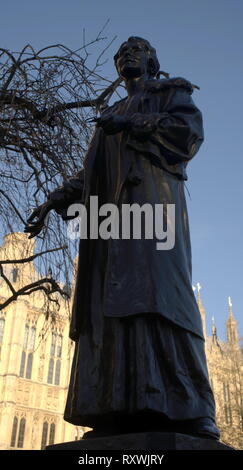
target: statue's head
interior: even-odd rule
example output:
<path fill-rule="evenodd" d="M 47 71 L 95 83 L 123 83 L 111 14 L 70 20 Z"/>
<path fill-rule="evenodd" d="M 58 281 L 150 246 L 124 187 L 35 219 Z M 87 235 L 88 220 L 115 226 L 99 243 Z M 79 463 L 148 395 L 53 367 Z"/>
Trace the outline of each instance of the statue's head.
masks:
<path fill-rule="evenodd" d="M 142 38 L 131 36 L 127 41 L 122 44 L 117 52 L 114 57 L 115 64 L 119 75 L 124 78 L 138 77 L 142 75 L 146 74 L 150 77 L 154 77 L 159 70 L 160 65 L 156 54 L 156 50 L 152 47 L 148 41 Z"/>

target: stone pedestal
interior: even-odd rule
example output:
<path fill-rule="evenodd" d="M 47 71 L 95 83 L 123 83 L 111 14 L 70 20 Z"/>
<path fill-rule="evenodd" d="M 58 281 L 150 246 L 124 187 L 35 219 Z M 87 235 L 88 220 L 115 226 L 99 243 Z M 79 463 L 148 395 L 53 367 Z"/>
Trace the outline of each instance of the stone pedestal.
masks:
<path fill-rule="evenodd" d="M 137 451 L 154 451 L 195 450 L 203 451 L 206 450 L 214 450 L 218 451 L 227 450 L 236 450 L 220 442 L 212 439 L 205 439 L 188 435 L 176 433 L 156 432 L 142 432 L 140 433 L 136 433 L 116 435 L 96 438 L 89 438 L 77 441 L 68 442 L 54 445 L 47 446 L 45 450 L 59 450 L 94 451 L 98 450 L 103 451 L 111 451 L 115 450 L 126 451 L 130 450 Z"/>

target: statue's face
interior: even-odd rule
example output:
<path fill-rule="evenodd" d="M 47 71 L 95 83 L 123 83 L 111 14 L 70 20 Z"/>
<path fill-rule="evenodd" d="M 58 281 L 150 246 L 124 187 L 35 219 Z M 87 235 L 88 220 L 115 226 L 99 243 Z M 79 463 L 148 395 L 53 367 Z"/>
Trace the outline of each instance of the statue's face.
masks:
<path fill-rule="evenodd" d="M 121 77 L 126 78 L 139 77 L 145 74 L 148 74 L 149 56 L 145 46 L 141 41 L 128 41 L 123 44 L 119 50 L 118 55 L 116 62 L 116 66 L 119 74 Z"/>

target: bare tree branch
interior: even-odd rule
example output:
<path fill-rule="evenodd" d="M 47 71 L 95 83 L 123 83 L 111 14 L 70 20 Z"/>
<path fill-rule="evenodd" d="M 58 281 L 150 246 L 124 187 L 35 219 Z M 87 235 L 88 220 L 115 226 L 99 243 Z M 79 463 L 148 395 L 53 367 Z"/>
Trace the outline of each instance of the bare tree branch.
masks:
<path fill-rule="evenodd" d="M 54 116 L 62 111 L 70 109 L 74 109 L 84 107 L 93 107 L 98 108 L 106 103 L 107 100 L 115 90 L 122 80 L 119 78 L 113 82 L 96 98 L 86 100 L 82 100 L 69 103 L 63 103 L 56 106 L 50 109 L 38 110 L 36 106 L 33 102 L 17 96 L 10 93 L 3 93 L 0 97 L 2 100 L 2 106 L 7 105 L 18 105 L 22 108 L 24 108 L 32 113 L 34 119 L 37 119 L 43 122 L 52 127 L 55 126 L 55 120 L 53 123 L 53 116 Z"/>
<path fill-rule="evenodd" d="M 82 168 L 83 161 L 93 128 L 89 119 L 105 108 L 114 92 L 116 94 L 122 80 L 111 81 L 100 74 L 101 60 L 114 39 L 107 41 L 103 34 L 106 24 L 94 39 L 86 43 L 85 38 L 82 45 L 74 51 L 62 44 L 49 45 L 37 51 L 28 43 L 19 53 L 0 48 L 0 139 L 0 195 L 1 235 L 23 231 L 26 219 L 32 209 L 44 202 L 50 192 L 62 183 L 63 179 L 73 175 Z M 47 227 L 36 239 L 36 253 L 29 253 L 25 250 L 22 257 L 16 247 L 16 260 L 13 249 L 10 255 L 0 263 L 0 271 L 2 278 L 10 290 L 11 296 L 2 303 L 0 308 L 4 308 L 20 296 L 26 296 L 38 290 L 42 291 L 47 299 L 47 311 L 49 302 L 56 303 L 54 292 L 66 295 L 59 284 L 66 284 L 67 290 L 71 284 L 76 244 L 67 238 L 65 223 L 54 213 L 48 220 Z M 8 277 L 6 266 L 19 264 L 19 270 L 23 264 L 33 260 L 41 279 L 36 283 L 29 284 L 16 291 Z M 52 271 L 52 280 L 46 276 L 50 266 Z M 95 55 L 90 53 L 91 48 L 95 48 Z M 27 244 L 22 247 L 27 249 Z"/>
<path fill-rule="evenodd" d="M 45 254 L 61 250 L 67 249 L 67 245 L 64 245 L 64 246 L 51 249 L 40 252 L 26 258 L 16 259 L 8 260 L 10 259 L 4 260 L 0 260 L 0 265 L 7 264 L 20 264 L 33 261 L 36 258 Z"/>
<path fill-rule="evenodd" d="M 16 301 L 19 296 L 28 295 L 32 293 L 40 290 L 44 291 L 47 297 L 52 301 L 57 303 L 58 301 L 52 298 L 51 294 L 55 293 L 59 293 L 67 298 L 70 296 L 63 290 L 60 287 L 57 283 L 53 278 L 44 278 L 32 283 L 28 284 L 21 288 L 16 291 L 10 282 L 4 274 L 0 264 L 0 271 L 1 275 L 5 281 L 8 285 L 13 295 L 9 297 L 6 301 L 0 304 L 0 310 L 5 308 L 14 301 Z M 50 286 L 45 286 L 45 284 L 50 284 Z"/>

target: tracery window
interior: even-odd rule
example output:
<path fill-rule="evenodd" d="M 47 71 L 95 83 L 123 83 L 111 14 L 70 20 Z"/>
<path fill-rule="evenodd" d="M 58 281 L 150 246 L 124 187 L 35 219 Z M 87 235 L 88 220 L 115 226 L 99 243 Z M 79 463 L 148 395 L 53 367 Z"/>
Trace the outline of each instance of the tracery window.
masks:
<path fill-rule="evenodd" d="M 15 415 L 13 422 L 12 430 L 11 441 L 10 445 L 11 447 L 15 447 L 16 441 L 17 432 L 18 424 L 18 419 Z"/>
<path fill-rule="evenodd" d="M 13 268 L 12 271 L 12 280 L 14 283 L 17 282 L 19 269 L 17 268 Z"/>
<path fill-rule="evenodd" d="M 23 448 L 24 441 L 24 437 L 25 431 L 26 422 L 25 418 L 21 418 L 20 422 L 19 431 L 17 446 L 19 448 Z"/>
<path fill-rule="evenodd" d="M 62 335 L 57 333 L 58 332 L 53 332 L 52 335 L 50 351 L 50 355 L 47 382 L 50 384 L 60 385 L 61 368 L 61 364 L 62 348 L 63 339 Z"/>
<path fill-rule="evenodd" d="M 41 448 L 42 450 L 45 449 L 47 443 L 48 429 L 48 423 L 45 421 L 43 424 L 42 435 Z"/>
<path fill-rule="evenodd" d="M 42 450 L 45 449 L 46 445 L 53 445 L 55 441 L 55 423 L 48 423 L 48 421 L 45 421 L 43 424 L 42 433 L 41 448 Z"/>
<path fill-rule="evenodd" d="M 26 419 L 23 417 L 19 420 L 20 419 L 16 416 L 15 415 L 13 422 L 11 438 L 10 446 L 12 447 L 23 448 L 24 446 L 24 440 L 26 423 Z"/>
<path fill-rule="evenodd" d="M 50 428 L 49 441 L 49 445 L 53 445 L 54 444 L 55 436 L 55 424 L 53 423 L 51 423 Z"/>
<path fill-rule="evenodd" d="M 37 328 L 26 323 L 25 328 L 24 341 L 22 353 L 21 357 L 20 372 L 20 376 L 29 379 L 31 379 L 32 370 L 33 362 L 33 353 L 35 345 L 36 329 Z"/>

